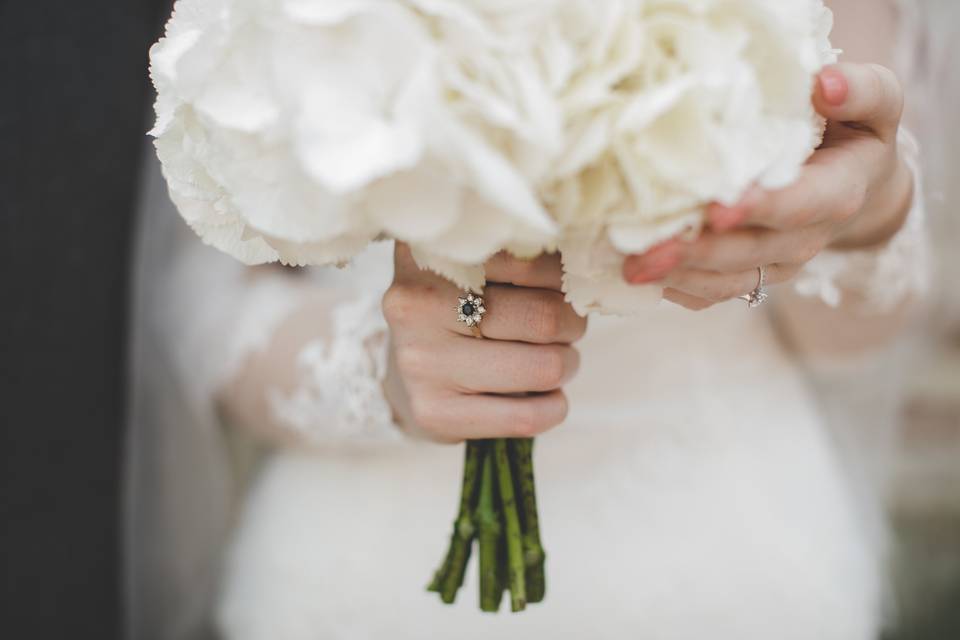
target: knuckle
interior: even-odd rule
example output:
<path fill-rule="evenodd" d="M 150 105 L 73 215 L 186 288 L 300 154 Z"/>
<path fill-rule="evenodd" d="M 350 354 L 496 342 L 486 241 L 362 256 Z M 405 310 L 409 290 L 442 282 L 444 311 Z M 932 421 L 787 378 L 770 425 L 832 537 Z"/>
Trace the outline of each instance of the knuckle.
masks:
<path fill-rule="evenodd" d="M 516 421 L 512 433 L 517 437 L 531 438 L 539 435 L 550 429 L 559 425 L 565 420 L 569 412 L 569 405 L 566 395 L 560 391 L 549 395 L 538 397 L 535 402 L 523 403 L 521 409 L 517 412 Z"/>
<path fill-rule="evenodd" d="M 524 438 L 531 438 L 540 434 L 543 430 L 538 416 L 528 409 L 526 410 L 518 411 L 511 430 L 513 436 Z"/>
<path fill-rule="evenodd" d="M 555 400 L 557 407 L 555 417 L 555 425 L 565 421 L 569 413 L 569 403 L 566 394 L 562 393 L 558 393 Z"/>
<path fill-rule="evenodd" d="M 840 221 L 845 221 L 855 216 L 864 207 L 867 197 L 867 187 L 864 181 L 860 180 L 850 182 L 850 191 L 847 197 L 844 198 L 837 212 Z"/>
<path fill-rule="evenodd" d="M 561 422 L 553 414 L 555 410 L 554 403 L 554 396 L 539 396 L 520 403 L 514 415 L 514 421 L 509 431 L 512 436 L 520 438 L 532 438 L 539 435 L 551 427 L 555 426 Z"/>
<path fill-rule="evenodd" d="M 561 391 L 547 396 L 539 396 L 520 403 L 515 411 L 509 433 L 514 437 L 532 438 L 563 422 L 568 414 L 568 405 L 566 397 Z"/>
<path fill-rule="evenodd" d="M 818 252 L 817 249 L 813 243 L 808 243 L 801 246 L 798 252 L 796 259 L 797 263 L 806 264 L 815 258 Z"/>
<path fill-rule="evenodd" d="M 398 284 L 394 283 L 384 294 L 381 301 L 381 309 L 385 319 L 390 326 L 397 325 L 402 325 L 411 321 L 415 309 L 412 288 L 408 285 Z"/>
<path fill-rule="evenodd" d="M 802 264 L 804 264 L 812 260 L 820 251 L 820 245 L 818 241 L 812 240 L 806 240 L 798 245 L 795 257 L 795 262 Z"/>
<path fill-rule="evenodd" d="M 432 437 L 438 437 L 442 436 L 443 428 L 442 422 L 439 418 L 439 414 L 435 401 L 421 394 L 411 394 L 410 401 L 410 414 L 412 419 L 419 428 L 421 430 Z"/>
<path fill-rule="evenodd" d="M 526 323 L 532 337 L 537 340 L 547 342 L 553 341 L 559 334 L 561 327 L 560 306 L 551 298 L 547 296 L 538 296 L 526 306 Z"/>
<path fill-rule="evenodd" d="M 540 355 L 534 360 L 533 382 L 539 390 L 549 390 L 557 388 L 562 385 L 566 374 L 566 361 L 562 349 L 548 349 L 540 349 Z"/>
<path fill-rule="evenodd" d="M 889 68 L 885 66 L 877 64 L 870 64 L 869 66 L 872 72 L 871 76 L 874 88 L 879 99 L 878 103 L 883 105 L 887 108 L 892 108 L 898 120 L 902 115 L 904 106 L 904 98 L 902 86 L 896 73 Z"/>

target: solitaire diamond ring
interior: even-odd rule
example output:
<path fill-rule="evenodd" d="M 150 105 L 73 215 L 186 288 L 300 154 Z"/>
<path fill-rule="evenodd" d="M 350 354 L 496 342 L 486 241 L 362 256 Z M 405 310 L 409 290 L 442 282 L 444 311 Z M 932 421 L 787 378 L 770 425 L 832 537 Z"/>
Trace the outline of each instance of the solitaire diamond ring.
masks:
<path fill-rule="evenodd" d="M 751 309 L 759 307 L 769 298 L 769 294 L 765 291 L 766 277 L 766 270 L 764 266 L 759 266 L 758 284 L 754 290 L 748 294 L 739 297 L 739 299 L 745 300 Z"/>

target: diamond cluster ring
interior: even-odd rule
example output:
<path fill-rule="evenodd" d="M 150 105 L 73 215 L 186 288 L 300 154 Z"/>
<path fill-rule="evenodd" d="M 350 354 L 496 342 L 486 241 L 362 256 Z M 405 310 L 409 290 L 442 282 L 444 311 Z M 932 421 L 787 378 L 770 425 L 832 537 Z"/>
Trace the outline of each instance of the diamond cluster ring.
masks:
<path fill-rule="evenodd" d="M 480 330 L 480 324 L 486 311 L 483 298 L 472 293 L 467 293 L 466 295 L 458 298 L 458 303 L 456 307 L 458 321 L 466 324 L 477 338 L 482 338 L 483 336 Z"/>

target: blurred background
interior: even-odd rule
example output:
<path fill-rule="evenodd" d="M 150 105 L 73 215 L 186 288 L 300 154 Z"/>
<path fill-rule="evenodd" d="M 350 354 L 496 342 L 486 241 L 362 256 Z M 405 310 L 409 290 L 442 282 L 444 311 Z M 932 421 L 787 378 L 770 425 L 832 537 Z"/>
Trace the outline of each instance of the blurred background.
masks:
<path fill-rule="evenodd" d="M 0 515 L 4 600 L 31 589 L 43 595 L 39 609 L 19 612 L 34 631 L 50 602 L 59 606 L 77 630 L 100 630 L 106 639 L 102 618 L 116 615 L 120 578 L 109 580 L 98 603 L 71 611 L 71 590 L 84 589 L 98 574 L 122 575 L 112 552 L 121 546 L 113 521 L 120 499 L 122 430 L 123 350 L 113 346 L 124 331 L 121 321 L 105 316 L 74 320 L 70 314 L 93 295 L 108 311 L 129 305 L 129 278 L 117 266 L 130 263 L 129 247 L 117 238 L 134 237 L 130 217 L 105 222 L 99 217 L 111 207 L 120 209 L 135 201 L 151 101 L 146 76 L 146 46 L 155 39 L 170 4 L 164 0 L 133 2 L 121 9 L 108 0 L 90 0 L 68 9 L 0 2 L 0 88 L 0 323 L 0 419 L 3 492 Z M 910 344 L 905 364 L 906 400 L 901 413 L 889 506 L 895 533 L 893 560 L 898 623 L 889 640 L 947 640 L 960 637 L 960 285 L 960 214 L 960 75 L 949 49 L 960 36 L 960 3 L 956 0 L 917 0 L 933 26 L 919 51 L 938 110 L 920 119 L 937 275 L 931 307 Z M 36 549 L 48 555 L 65 523 L 99 517 L 76 509 L 86 500 L 101 502 L 104 527 L 74 525 L 73 535 L 98 551 L 77 559 L 62 545 L 62 555 L 16 563 Z M 36 416 L 37 424 L 67 425 L 79 415 L 93 422 L 116 425 L 113 431 L 80 435 L 63 428 L 41 446 L 23 445 L 12 437 L 26 415 Z M 59 510 L 39 511 L 32 506 L 46 490 L 39 479 L 49 472 L 90 478 L 74 502 L 51 498 Z M 70 198 L 75 215 L 69 225 L 55 218 L 57 238 L 32 211 L 18 217 L 13 213 L 30 189 L 44 193 L 40 206 L 56 212 L 57 197 Z M 61 326 L 37 327 L 32 312 L 88 325 L 82 344 Z M 19 358 L 17 341 L 26 337 L 45 354 L 40 358 Z M 35 310 L 10 304 L 36 290 L 47 292 Z M 57 567 L 69 562 L 83 564 L 77 576 L 57 578 Z M 56 390 L 60 403 L 40 402 L 36 388 Z M 63 364 L 85 366 L 86 379 L 78 381 Z M 21 122 L 41 122 L 43 127 L 24 136 Z M 76 73 L 76 57 L 88 59 L 85 73 Z M 91 281 L 96 285 L 82 292 L 75 283 Z M 37 633 L 15 637 L 64 637 Z M 92 446 L 108 446 L 103 452 L 87 452 Z M 35 249 L 25 252 L 32 234 Z"/>
<path fill-rule="evenodd" d="M 894 637 L 906 640 L 960 638 L 960 286 L 956 283 L 960 268 L 960 254 L 955 245 L 960 236 L 960 110 L 960 74 L 955 65 L 955 41 L 960 35 L 960 4 L 954 0 L 929 0 L 918 3 L 927 11 L 930 25 L 923 54 L 931 66 L 931 89 L 941 107 L 941 117 L 926 120 L 925 140 L 932 224 L 938 275 L 932 310 L 919 334 L 909 372 L 905 406 L 902 412 L 890 507 L 896 533 L 894 561 L 897 594 L 902 622 Z M 946 135 L 930 135 L 934 127 Z"/>

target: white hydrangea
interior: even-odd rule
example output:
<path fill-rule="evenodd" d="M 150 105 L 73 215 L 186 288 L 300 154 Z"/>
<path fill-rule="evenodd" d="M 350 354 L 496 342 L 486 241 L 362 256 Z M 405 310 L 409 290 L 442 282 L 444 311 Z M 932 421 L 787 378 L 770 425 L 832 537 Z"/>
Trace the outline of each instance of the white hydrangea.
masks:
<path fill-rule="evenodd" d="M 524 257 L 560 248 L 564 258 L 568 298 L 581 311 L 631 312 L 645 297 L 620 281 L 621 253 L 639 252 L 677 233 L 697 230 L 707 201 L 734 202 L 751 183 L 777 188 L 792 181 L 820 135 L 809 100 L 814 74 L 834 56 L 827 39 L 832 17 L 820 0 L 286 0 L 178 0 L 165 35 L 151 50 L 151 72 L 158 94 L 154 135 L 172 197 L 184 217 L 205 241 L 250 264 L 277 261 L 295 265 L 344 263 L 374 239 L 393 238 L 409 242 L 419 263 L 470 289 L 483 287 L 483 261 L 502 248 Z"/>

